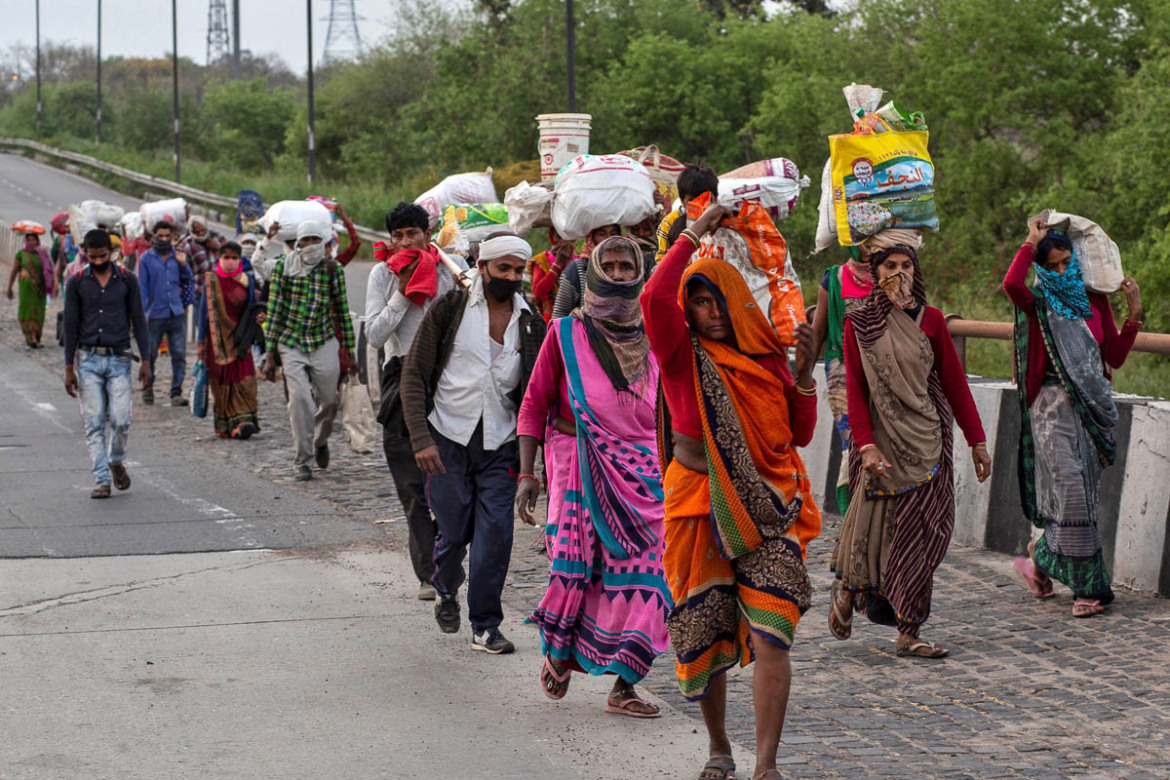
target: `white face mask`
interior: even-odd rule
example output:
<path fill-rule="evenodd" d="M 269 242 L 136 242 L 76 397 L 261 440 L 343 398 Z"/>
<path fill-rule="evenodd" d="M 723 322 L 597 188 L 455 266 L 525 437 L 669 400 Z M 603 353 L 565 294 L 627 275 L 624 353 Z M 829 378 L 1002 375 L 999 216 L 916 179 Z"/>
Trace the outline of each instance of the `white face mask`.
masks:
<path fill-rule="evenodd" d="M 242 244 L 241 247 L 241 253 L 243 257 L 251 259 L 255 252 L 256 246 L 252 244 Z"/>
<path fill-rule="evenodd" d="M 310 265 L 320 262 L 325 256 L 325 252 L 326 246 L 322 243 L 308 245 L 299 249 L 303 260 Z"/>

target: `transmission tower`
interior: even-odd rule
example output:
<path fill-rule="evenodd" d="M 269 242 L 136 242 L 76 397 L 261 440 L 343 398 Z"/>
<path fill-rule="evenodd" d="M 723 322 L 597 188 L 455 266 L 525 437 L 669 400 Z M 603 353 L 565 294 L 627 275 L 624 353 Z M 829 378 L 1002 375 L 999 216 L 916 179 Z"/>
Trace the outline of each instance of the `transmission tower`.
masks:
<path fill-rule="evenodd" d="M 228 56 L 231 52 L 228 16 L 226 0 L 210 0 L 208 15 L 207 50 L 207 65 L 211 65 Z"/>
<path fill-rule="evenodd" d="M 357 23 L 364 18 L 356 15 L 355 0 L 331 0 L 323 60 L 325 64 L 341 60 L 353 60 L 362 54 L 362 44 Z"/>

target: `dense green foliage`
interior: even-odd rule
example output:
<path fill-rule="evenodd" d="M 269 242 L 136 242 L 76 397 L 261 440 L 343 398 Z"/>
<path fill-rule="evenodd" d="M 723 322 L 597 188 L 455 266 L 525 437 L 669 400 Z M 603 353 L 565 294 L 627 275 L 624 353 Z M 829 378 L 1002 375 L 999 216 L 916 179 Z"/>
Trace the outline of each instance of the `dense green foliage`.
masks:
<path fill-rule="evenodd" d="M 705 159 L 720 171 L 763 157 L 788 156 L 816 182 L 828 149 L 826 136 L 852 128 L 839 88 L 853 81 L 880 86 L 907 108 L 924 111 L 930 126 L 942 230 L 923 252 L 933 301 L 970 318 L 1007 320 L 1011 310 L 998 286 L 1032 214 L 1048 206 L 1093 217 L 1121 244 L 1127 272 L 1137 277 L 1145 295 L 1147 330 L 1170 331 L 1170 311 L 1158 304 L 1170 295 L 1170 231 L 1163 162 L 1170 155 L 1170 0 L 872 0 L 832 13 L 823 2 L 797 2 L 766 18 L 760 3 L 741 0 L 577 0 L 577 108 L 593 115 L 593 152 L 613 151 L 651 142 L 681 160 Z M 408 13 L 398 35 L 353 64 L 333 66 L 318 76 L 316 133 L 321 192 L 344 198 L 360 221 L 373 225 L 398 197 L 418 194 L 444 175 L 535 158 L 535 114 L 565 109 L 564 4 L 559 0 L 479 0 L 462 15 L 445 12 L 423 2 Z M 184 62 L 184 181 L 224 192 L 255 184 L 268 200 L 305 193 L 306 114 L 303 84 L 293 86 L 277 69 L 256 80 L 226 84 L 222 69 L 204 71 Z M 124 85 L 107 97 L 104 156 L 166 176 L 170 162 L 170 93 L 162 63 L 140 61 L 136 72 L 123 62 Z M 92 136 L 93 85 L 61 81 L 47 89 L 45 138 L 92 151 L 74 139 Z M 783 227 L 810 295 L 823 267 L 842 257 L 838 250 L 810 257 L 818 193 L 813 188 Z M 1121 388 L 1165 394 L 1166 363 L 1144 355 L 1118 375 Z M 0 133 L 32 136 L 34 112 L 28 94 L 18 94 L 0 112 Z M 972 346 L 973 369 L 1002 374 L 1009 370 L 1000 345 Z"/>

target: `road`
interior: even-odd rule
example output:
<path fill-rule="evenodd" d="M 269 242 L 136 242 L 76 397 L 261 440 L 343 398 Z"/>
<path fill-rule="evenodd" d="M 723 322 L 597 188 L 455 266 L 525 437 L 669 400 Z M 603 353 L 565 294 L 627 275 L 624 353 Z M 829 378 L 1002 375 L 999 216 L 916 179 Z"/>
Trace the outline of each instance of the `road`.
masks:
<path fill-rule="evenodd" d="M 9 153 L 0 153 L 0 217 L 11 223 L 19 219 L 32 219 L 47 226 L 55 214 L 66 209 L 71 204 L 90 199 L 102 200 L 127 210 L 136 210 L 142 203 L 105 188 L 83 177 Z M 347 290 L 351 312 L 364 315 L 366 280 L 373 263 L 353 262 L 346 269 Z M 229 236 L 234 236 L 234 226 L 217 225 L 216 229 Z"/>

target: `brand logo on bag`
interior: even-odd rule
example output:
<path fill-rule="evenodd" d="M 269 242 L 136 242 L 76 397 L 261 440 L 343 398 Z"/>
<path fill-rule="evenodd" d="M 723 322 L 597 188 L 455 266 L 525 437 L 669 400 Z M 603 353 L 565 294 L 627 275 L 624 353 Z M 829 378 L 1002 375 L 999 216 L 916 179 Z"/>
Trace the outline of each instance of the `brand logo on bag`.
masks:
<path fill-rule="evenodd" d="M 852 169 L 853 175 L 857 182 L 863 185 L 867 185 L 872 181 L 874 172 L 873 165 L 869 159 L 861 158 L 854 161 Z"/>

